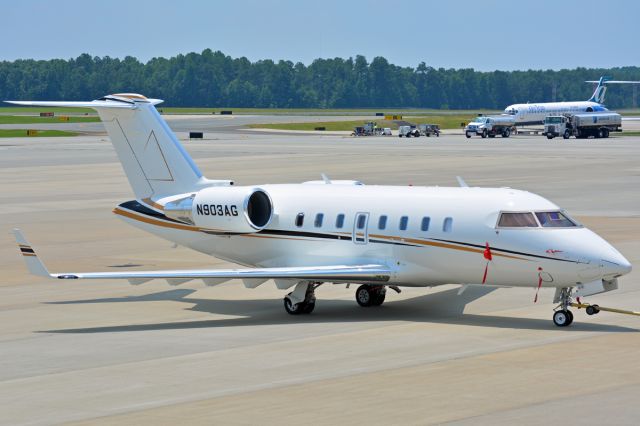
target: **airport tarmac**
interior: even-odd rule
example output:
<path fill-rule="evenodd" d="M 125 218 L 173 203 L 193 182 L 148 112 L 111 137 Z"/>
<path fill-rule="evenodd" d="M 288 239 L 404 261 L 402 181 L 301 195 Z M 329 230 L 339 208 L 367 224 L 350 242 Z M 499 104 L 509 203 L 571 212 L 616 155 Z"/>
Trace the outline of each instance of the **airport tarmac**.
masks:
<path fill-rule="evenodd" d="M 542 290 L 540 303 L 533 304 L 535 282 L 530 289 L 473 288 L 458 296 L 456 286 L 404 290 L 399 296 L 391 292 L 380 309 L 361 309 L 353 299 L 354 287 L 324 285 L 317 290 L 318 301 L 313 315 L 291 318 L 282 307 L 282 293 L 271 282 L 249 291 L 236 281 L 209 288 L 195 282 L 176 287 L 158 281 L 136 286 L 108 281 L 59 283 L 28 275 L 8 230 L 19 226 L 52 270 L 121 270 L 125 268 L 174 268 L 231 267 L 224 262 L 181 248 L 131 227 L 116 218 L 110 209 L 133 196 L 112 148 L 105 135 L 68 138 L 0 139 L 0 248 L 0 423 L 13 425 L 73 422 L 101 424 L 437 424 L 535 424 L 564 421 L 592 424 L 636 424 L 640 411 L 637 400 L 640 395 L 640 318 L 603 312 L 591 317 L 576 311 L 574 325 L 562 330 L 552 324 L 552 290 Z M 454 185 L 459 174 L 471 185 L 512 187 L 534 191 L 556 202 L 615 245 L 637 268 L 620 280 L 620 290 L 590 298 L 601 305 L 640 310 L 640 160 L 640 137 L 623 137 L 604 140 L 552 140 L 531 136 L 486 140 L 452 135 L 414 139 L 264 134 L 228 127 L 214 131 L 203 141 L 184 141 L 185 146 L 208 178 L 232 178 L 239 184 L 316 181 L 323 172 L 335 179 L 357 179 L 369 184 Z M 181 139 L 186 129 L 175 127 Z"/>

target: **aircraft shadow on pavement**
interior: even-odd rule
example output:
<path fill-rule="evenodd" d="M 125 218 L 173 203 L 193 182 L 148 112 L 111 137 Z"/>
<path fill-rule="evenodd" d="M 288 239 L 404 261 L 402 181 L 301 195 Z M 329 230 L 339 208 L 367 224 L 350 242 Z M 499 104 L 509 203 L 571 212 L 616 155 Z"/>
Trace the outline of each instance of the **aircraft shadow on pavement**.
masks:
<path fill-rule="evenodd" d="M 580 322 L 579 316 L 569 329 L 557 328 L 549 318 L 545 319 L 524 318 L 478 314 L 464 314 L 465 306 L 496 289 L 488 287 L 470 287 L 460 296 L 455 289 L 397 301 L 387 300 L 382 307 L 361 308 L 353 301 L 341 300 L 319 299 L 315 311 L 309 315 L 292 316 L 284 312 L 281 301 L 272 299 L 242 300 L 219 300 L 188 297 L 197 290 L 191 289 L 177 289 L 138 296 L 52 302 L 47 304 L 72 304 L 145 302 L 154 301 L 173 301 L 194 304 L 189 309 L 195 311 L 221 315 L 239 316 L 234 318 L 124 325 L 39 331 L 43 333 L 93 333 L 205 328 L 280 325 L 300 323 L 381 322 L 400 321 L 434 323 L 484 327 L 527 329 L 531 330 L 605 332 L 637 332 L 637 329 L 622 326 Z"/>

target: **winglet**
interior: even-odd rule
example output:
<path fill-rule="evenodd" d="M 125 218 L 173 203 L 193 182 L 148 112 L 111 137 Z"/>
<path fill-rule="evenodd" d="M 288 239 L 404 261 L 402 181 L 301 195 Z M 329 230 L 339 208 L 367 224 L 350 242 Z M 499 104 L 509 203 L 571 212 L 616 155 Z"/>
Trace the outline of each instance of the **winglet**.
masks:
<path fill-rule="evenodd" d="M 14 229 L 13 232 L 17 243 L 22 254 L 24 258 L 28 269 L 30 273 L 38 276 L 51 277 L 50 273 L 48 271 L 42 262 L 40 261 L 35 252 L 22 233 L 19 229 Z"/>

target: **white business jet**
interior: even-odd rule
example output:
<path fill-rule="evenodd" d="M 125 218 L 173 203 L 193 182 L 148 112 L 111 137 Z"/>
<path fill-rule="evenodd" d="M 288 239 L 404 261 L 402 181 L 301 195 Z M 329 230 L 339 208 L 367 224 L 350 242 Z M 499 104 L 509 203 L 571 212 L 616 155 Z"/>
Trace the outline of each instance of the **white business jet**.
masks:
<path fill-rule="evenodd" d="M 231 180 L 209 180 L 204 177 L 155 108 L 160 101 L 135 94 L 115 94 L 89 102 L 12 102 L 21 105 L 80 107 L 95 108 L 105 126 L 137 199 L 117 205 L 113 213 L 132 225 L 180 245 L 244 266 L 240 269 L 224 269 L 49 273 L 19 230 L 14 233 L 31 273 L 62 280 L 77 279 L 127 279 L 134 285 L 161 278 L 175 285 L 198 279 L 211 286 L 236 278 L 252 289 L 272 278 L 279 289 L 293 289 L 283 300 L 289 314 L 308 314 L 315 308 L 315 289 L 322 283 L 358 283 L 356 302 L 363 307 L 382 305 L 388 287 L 398 292 L 401 286 L 422 287 L 449 284 L 527 287 L 537 294 L 539 287 L 555 287 L 558 305 L 552 318 L 557 326 L 568 326 L 574 318 L 568 308 L 575 296 L 593 294 L 617 288 L 617 278 L 630 272 L 631 264 L 610 244 L 577 222 L 555 204 L 533 193 L 507 188 L 470 188 L 460 179 L 461 187 L 367 186 L 357 181 L 332 181 L 324 175 L 323 180 L 294 184 L 235 186 Z"/>
<path fill-rule="evenodd" d="M 604 100 L 607 87 L 608 84 L 640 84 L 640 81 L 627 81 L 613 80 L 604 76 L 597 81 L 585 81 L 588 83 L 597 83 L 594 93 L 589 100 L 585 101 L 531 103 L 510 105 L 505 108 L 504 113 L 513 116 L 517 125 L 529 125 L 542 124 L 545 118 L 549 115 L 572 114 L 591 112 L 603 112 L 608 110 L 604 105 Z"/>

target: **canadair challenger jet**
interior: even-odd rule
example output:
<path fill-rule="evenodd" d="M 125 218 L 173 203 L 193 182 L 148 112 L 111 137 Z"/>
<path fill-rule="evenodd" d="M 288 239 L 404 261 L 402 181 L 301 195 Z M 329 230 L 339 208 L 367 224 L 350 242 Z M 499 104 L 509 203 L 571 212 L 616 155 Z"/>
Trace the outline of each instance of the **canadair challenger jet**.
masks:
<path fill-rule="evenodd" d="M 15 230 L 17 241 L 31 273 L 62 280 L 79 279 L 127 279 L 134 285 L 161 278 L 175 285 L 198 279 L 210 286 L 240 278 L 249 289 L 273 279 L 279 289 L 294 289 L 284 297 L 284 307 L 289 314 L 310 314 L 315 306 L 315 289 L 322 283 L 357 283 L 356 302 L 363 307 L 382 305 L 387 288 L 436 286 L 446 284 L 528 287 L 536 292 L 541 287 L 556 288 L 555 301 L 559 303 L 552 318 L 557 326 L 568 326 L 574 318 L 569 309 L 573 297 L 617 289 L 617 278 L 630 272 L 631 264 L 610 244 L 574 220 L 555 204 L 535 194 L 514 189 L 469 187 L 461 180 L 461 187 L 368 186 L 356 181 L 332 181 L 325 176 L 323 180 L 294 184 L 235 186 L 231 180 L 206 180 L 155 108 L 160 101 L 135 94 L 115 94 L 89 102 L 12 102 L 25 105 L 95 108 L 105 126 L 136 197 L 119 205 L 113 211 L 124 221 L 167 240 L 240 265 L 243 269 L 160 270 L 154 271 L 49 273 L 19 230 Z"/>

